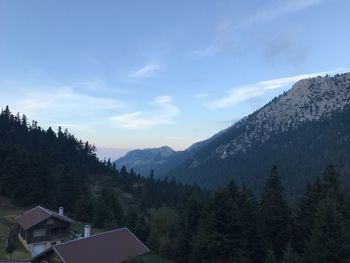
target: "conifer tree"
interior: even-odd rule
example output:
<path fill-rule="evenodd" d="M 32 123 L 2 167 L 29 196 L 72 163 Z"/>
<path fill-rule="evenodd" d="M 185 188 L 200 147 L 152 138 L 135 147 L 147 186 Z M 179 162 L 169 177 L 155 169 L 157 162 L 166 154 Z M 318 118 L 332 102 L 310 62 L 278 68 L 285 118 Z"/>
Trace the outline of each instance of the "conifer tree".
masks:
<path fill-rule="evenodd" d="M 286 249 L 284 253 L 284 254 L 283 258 L 282 263 L 300 263 L 300 259 L 298 255 L 293 249 L 291 245 L 289 244 Z"/>
<path fill-rule="evenodd" d="M 12 256 L 16 249 L 16 238 L 18 237 L 11 235 L 10 235 L 7 240 L 6 245 L 6 253 L 10 255 L 10 261 L 12 261 Z"/>
<path fill-rule="evenodd" d="M 280 261 L 278 261 L 274 252 L 272 249 L 269 249 L 266 257 L 264 261 L 264 263 L 277 263 Z"/>
<path fill-rule="evenodd" d="M 188 262 L 191 253 L 194 240 L 193 240 L 198 228 L 198 222 L 200 215 L 201 211 L 201 207 L 199 203 L 193 195 L 191 195 L 185 205 L 182 211 L 181 216 L 180 229 L 179 236 L 177 240 L 176 249 L 176 256 L 177 262 Z"/>
<path fill-rule="evenodd" d="M 307 184 L 301 196 L 297 199 L 296 204 L 296 209 L 292 229 L 292 241 L 295 248 L 301 254 L 304 250 L 305 244 L 311 234 L 312 228 L 313 230 L 315 216 L 318 204 L 320 200 L 321 188 L 320 181 L 318 177 L 313 184 Z"/>
<path fill-rule="evenodd" d="M 250 262 L 262 262 L 264 255 L 261 232 L 260 228 L 259 211 L 259 206 L 257 201 L 252 194 L 247 188 L 243 187 L 242 191 L 240 195 L 240 200 L 238 204 L 240 209 L 240 219 L 242 226 L 242 248 L 244 256 L 250 259 Z"/>
<path fill-rule="evenodd" d="M 261 200 L 261 214 L 263 233 L 263 237 L 266 248 L 271 248 L 275 253 L 277 258 L 281 259 L 283 255 L 283 252 L 289 240 L 289 235 L 290 211 L 286 201 L 283 196 L 283 190 L 280 177 L 278 174 L 276 165 L 274 166 L 271 172 L 271 174 L 267 179 L 262 195 Z"/>
<path fill-rule="evenodd" d="M 202 222 L 197 237 L 195 250 L 202 252 L 202 257 L 208 260 L 229 260 L 237 257 L 241 257 L 243 253 L 242 248 L 242 226 L 239 215 L 239 211 L 237 203 L 237 200 L 233 200 L 229 191 L 225 190 L 221 190 L 216 192 L 207 205 L 205 209 Z"/>
<path fill-rule="evenodd" d="M 303 263 L 323 263 L 330 262 L 335 263 L 348 262 L 350 259 L 350 249 L 349 230 L 349 226 L 341 213 L 337 209 L 336 201 L 333 196 L 329 196 L 320 202 L 316 215 L 315 225 L 308 243 L 306 247 L 303 259 Z"/>
<path fill-rule="evenodd" d="M 139 216 L 134 229 L 136 234 L 138 237 L 142 242 L 146 242 L 147 239 L 149 234 L 149 229 L 148 229 L 146 221 L 144 216 L 140 215 L 142 216 Z"/>

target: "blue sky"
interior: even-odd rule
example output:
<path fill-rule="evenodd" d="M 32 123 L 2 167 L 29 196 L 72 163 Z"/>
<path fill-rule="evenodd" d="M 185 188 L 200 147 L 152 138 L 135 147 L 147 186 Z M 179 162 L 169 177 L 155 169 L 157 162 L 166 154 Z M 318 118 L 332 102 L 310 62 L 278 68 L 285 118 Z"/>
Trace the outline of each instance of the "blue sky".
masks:
<path fill-rule="evenodd" d="M 350 66 L 349 44 L 350 40 L 350 2 L 346 0 L 262 0 L 174 1 L 155 0 L 141 1 L 130 0 L 120 1 L 36 0 L 0 0 L 0 106 L 9 105 L 13 112 L 25 113 L 30 119 L 36 119 L 44 128 L 62 126 L 68 129 L 78 137 L 95 144 L 113 158 L 129 149 L 168 145 L 176 149 L 183 149 L 195 142 L 208 137 L 262 106 L 275 96 L 290 88 L 297 79 L 314 75 L 347 71 Z"/>

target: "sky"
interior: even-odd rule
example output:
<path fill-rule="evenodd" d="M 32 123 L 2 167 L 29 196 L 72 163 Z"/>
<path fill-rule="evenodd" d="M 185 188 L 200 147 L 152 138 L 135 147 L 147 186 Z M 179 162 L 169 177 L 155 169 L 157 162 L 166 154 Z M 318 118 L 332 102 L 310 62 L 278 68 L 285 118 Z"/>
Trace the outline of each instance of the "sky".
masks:
<path fill-rule="evenodd" d="M 261 107 L 276 96 L 291 88 L 293 83 L 306 77 L 350 71 L 350 15 L 350 0 L 216 0 L 179 0 L 175 1 L 153 0 L 144 1 L 128 0 L 0 0 L 0 109 L 8 105 L 12 112 L 24 114 L 31 120 L 36 120 L 43 128 L 62 126 L 78 137 L 97 146 L 99 155 L 115 158 L 132 149 L 168 145 L 177 150 L 183 150 L 193 143 L 207 138 Z"/>

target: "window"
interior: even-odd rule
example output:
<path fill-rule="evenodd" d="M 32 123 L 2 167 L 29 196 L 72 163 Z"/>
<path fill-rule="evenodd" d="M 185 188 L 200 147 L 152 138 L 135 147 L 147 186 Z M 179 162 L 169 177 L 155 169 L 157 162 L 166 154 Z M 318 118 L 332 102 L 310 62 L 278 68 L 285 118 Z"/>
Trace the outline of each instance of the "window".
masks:
<path fill-rule="evenodd" d="M 54 224 L 54 220 L 52 219 L 48 219 L 47 222 L 47 224 L 52 224 L 50 225 Z"/>
<path fill-rule="evenodd" d="M 34 230 L 33 232 L 33 236 L 34 238 L 38 237 L 42 237 L 46 236 L 46 229 L 40 229 L 38 230 Z"/>

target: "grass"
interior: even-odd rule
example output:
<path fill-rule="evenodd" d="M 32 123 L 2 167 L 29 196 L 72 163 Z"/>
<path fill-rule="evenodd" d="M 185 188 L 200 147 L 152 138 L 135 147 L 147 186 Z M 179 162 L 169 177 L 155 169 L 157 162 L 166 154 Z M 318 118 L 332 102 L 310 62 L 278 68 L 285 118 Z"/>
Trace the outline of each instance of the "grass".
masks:
<path fill-rule="evenodd" d="M 9 257 L 5 250 L 6 242 L 10 229 L 14 227 L 15 225 L 15 217 L 27 210 L 28 209 L 9 206 L 1 206 L 0 204 L 0 259 L 8 259 Z M 16 247 L 17 247 L 15 251 L 12 256 L 13 259 L 17 259 L 18 260 L 23 259 L 27 259 L 31 257 L 31 254 L 27 251 L 25 249 L 18 239 L 16 245 Z"/>

